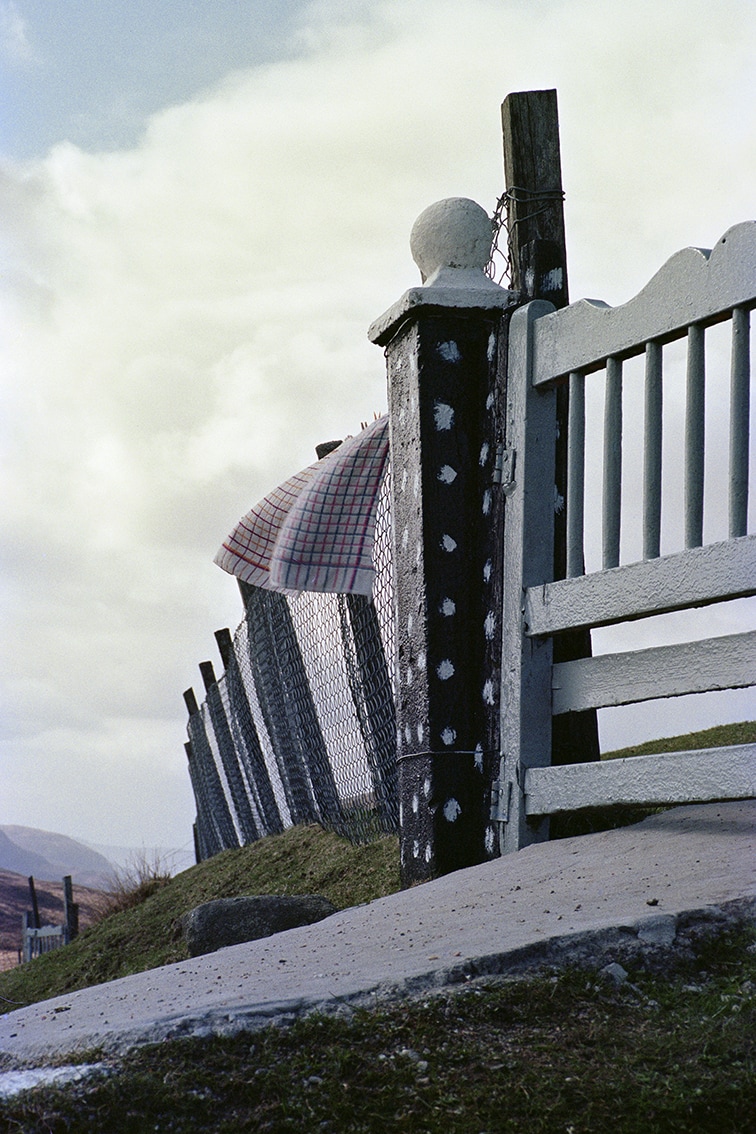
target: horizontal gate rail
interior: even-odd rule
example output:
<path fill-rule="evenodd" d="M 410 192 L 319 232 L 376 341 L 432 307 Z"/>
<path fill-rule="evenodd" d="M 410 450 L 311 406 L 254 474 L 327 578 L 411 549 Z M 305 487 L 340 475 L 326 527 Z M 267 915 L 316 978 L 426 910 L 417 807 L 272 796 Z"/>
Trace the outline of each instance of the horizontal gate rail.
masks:
<path fill-rule="evenodd" d="M 726 689 L 746 688 L 753 684 L 756 673 L 756 631 L 742 634 L 717 637 L 698 641 L 621 653 L 603 655 L 554 665 L 552 669 L 552 715 L 593 708 L 625 705 L 644 701 Z"/>
<path fill-rule="evenodd" d="M 700 801 L 744 799 L 756 796 L 756 744 L 630 757 L 591 763 L 528 769 L 524 778 L 525 814 L 537 816 L 620 803 L 645 806 Z"/>
<path fill-rule="evenodd" d="M 599 627 L 634 619 L 756 594 L 756 535 L 749 535 L 733 541 L 725 541 L 651 560 L 625 565 L 605 571 L 530 587 L 526 590 L 525 603 L 526 633 L 530 636 L 550 635 L 578 626 Z"/>

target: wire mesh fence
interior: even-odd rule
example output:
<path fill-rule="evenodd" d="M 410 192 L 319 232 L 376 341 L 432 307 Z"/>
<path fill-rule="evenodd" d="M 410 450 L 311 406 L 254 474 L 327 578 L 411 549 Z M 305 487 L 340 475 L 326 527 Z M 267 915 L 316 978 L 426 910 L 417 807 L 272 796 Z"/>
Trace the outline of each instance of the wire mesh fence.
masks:
<path fill-rule="evenodd" d="M 289 595 L 241 583 L 246 615 L 224 651 L 225 673 L 207 690 L 206 701 L 189 717 L 187 752 L 197 811 L 196 848 L 199 860 L 302 823 L 318 823 L 358 843 L 398 829 L 398 799 L 394 673 L 394 583 L 391 549 L 390 474 L 386 472 L 378 501 L 373 553 L 375 580 L 372 596 L 305 592 Z"/>

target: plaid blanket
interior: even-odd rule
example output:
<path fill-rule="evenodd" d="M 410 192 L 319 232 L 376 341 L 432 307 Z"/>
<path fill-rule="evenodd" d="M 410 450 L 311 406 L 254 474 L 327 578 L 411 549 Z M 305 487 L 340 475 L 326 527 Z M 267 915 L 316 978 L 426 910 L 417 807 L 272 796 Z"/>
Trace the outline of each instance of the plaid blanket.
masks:
<path fill-rule="evenodd" d="M 374 575 L 372 556 L 376 505 L 389 450 L 388 417 L 378 419 L 356 436 L 346 439 L 340 447 L 283 483 L 245 515 L 222 546 L 214 561 L 220 567 L 244 581 L 264 588 L 286 592 L 311 591 L 371 594 Z"/>

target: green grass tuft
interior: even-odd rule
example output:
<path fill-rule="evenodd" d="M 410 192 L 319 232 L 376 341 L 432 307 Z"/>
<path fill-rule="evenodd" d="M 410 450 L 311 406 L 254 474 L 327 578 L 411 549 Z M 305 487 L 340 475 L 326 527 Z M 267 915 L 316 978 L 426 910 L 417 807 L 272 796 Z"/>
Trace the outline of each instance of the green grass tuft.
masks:
<path fill-rule="evenodd" d="M 7 1130 L 97 1132 L 101 1131 L 236 1134 L 240 1131 L 342 1134 L 385 1134 L 386 1130 L 415 1134 L 606 1134 L 744 1134 L 752 1129 L 756 1105 L 756 946 L 752 932 L 704 943 L 696 956 L 665 976 L 634 972 L 619 990 L 591 972 L 576 970 L 511 982 L 480 981 L 462 989 L 379 1009 L 354 1011 L 347 1017 L 312 1015 L 287 1028 L 271 1027 L 252 1035 L 161 1043 L 112 1062 L 110 1073 L 79 1085 L 35 1091 L 0 1106 Z"/>

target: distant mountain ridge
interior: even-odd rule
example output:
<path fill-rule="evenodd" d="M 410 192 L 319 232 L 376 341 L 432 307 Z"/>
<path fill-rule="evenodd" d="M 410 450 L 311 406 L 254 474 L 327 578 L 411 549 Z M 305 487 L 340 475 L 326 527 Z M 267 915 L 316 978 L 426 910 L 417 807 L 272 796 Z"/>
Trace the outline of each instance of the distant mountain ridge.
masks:
<path fill-rule="evenodd" d="M 113 865 L 105 856 L 78 841 L 58 833 L 17 825 L 0 825 L 0 869 L 49 881 L 57 881 L 70 874 L 75 884 L 97 888 L 106 888 L 114 873 Z"/>

